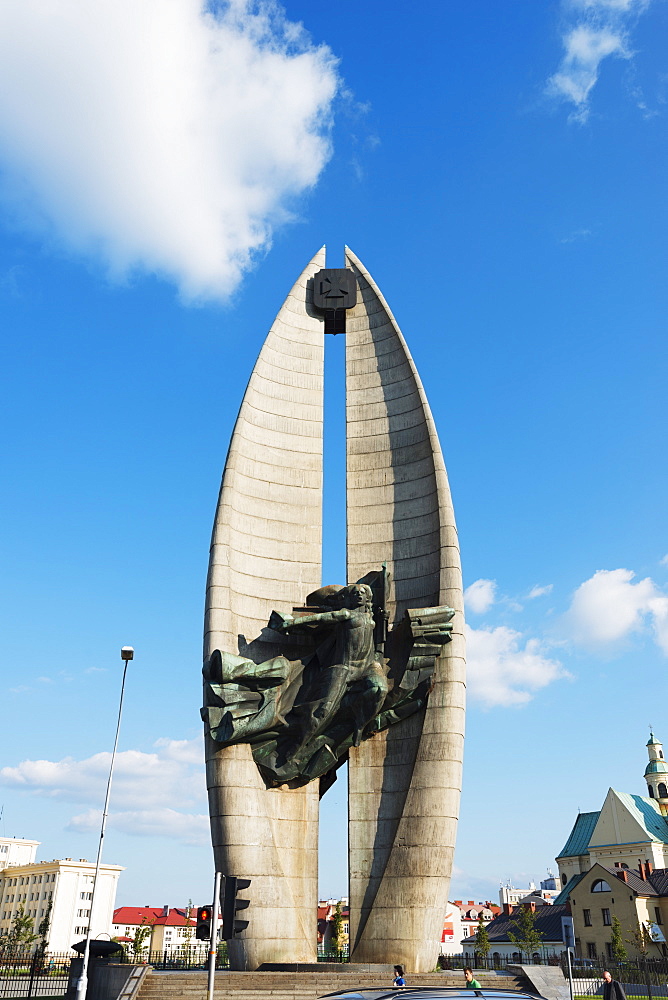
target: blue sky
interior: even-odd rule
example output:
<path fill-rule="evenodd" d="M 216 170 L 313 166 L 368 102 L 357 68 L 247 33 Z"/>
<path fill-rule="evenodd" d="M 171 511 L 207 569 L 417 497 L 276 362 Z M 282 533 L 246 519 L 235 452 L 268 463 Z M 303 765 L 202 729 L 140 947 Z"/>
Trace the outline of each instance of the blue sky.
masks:
<path fill-rule="evenodd" d="M 127 868 L 119 887 L 119 904 L 177 905 L 209 897 L 212 862 L 206 827 L 199 721 L 202 609 L 210 529 L 229 436 L 250 370 L 273 318 L 301 268 L 324 242 L 335 267 L 347 242 L 378 281 L 407 337 L 434 412 L 453 489 L 468 597 L 470 692 L 464 786 L 452 897 L 493 898 L 500 879 L 539 879 L 565 841 L 576 811 L 599 808 L 608 786 L 641 793 L 649 722 L 667 742 L 668 536 L 666 529 L 666 153 L 668 5 L 662 0 L 513 0 L 401 5 L 344 3 L 340 9 L 290 0 L 281 7 L 250 8 L 241 0 L 204 14 L 196 0 L 62 1 L 58 15 L 38 0 L 9 0 L 0 11 L 0 294 L 3 340 L 2 740 L 0 833 L 41 840 L 40 857 L 93 857 L 120 680 L 120 645 L 135 645 L 104 857 Z M 328 346 L 325 583 L 343 579 L 341 339 Z M 345 789 L 338 781 L 322 807 L 322 895 L 345 893 Z"/>

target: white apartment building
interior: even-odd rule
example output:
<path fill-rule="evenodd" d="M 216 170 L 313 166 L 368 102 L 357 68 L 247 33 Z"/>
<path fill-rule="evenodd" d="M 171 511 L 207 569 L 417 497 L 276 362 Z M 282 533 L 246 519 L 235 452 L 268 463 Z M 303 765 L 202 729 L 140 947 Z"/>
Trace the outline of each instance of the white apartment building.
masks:
<path fill-rule="evenodd" d="M 0 870 L 0 934 L 9 931 L 20 904 L 33 920 L 36 931 L 51 901 L 52 907 L 47 944 L 48 951 L 52 953 L 70 952 L 72 944 L 84 938 L 91 920 L 91 904 L 95 864 L 84 859 L 77 861 L 68 858 L 61 860 L 12 864 Z M 95 906 L 91 925 L 93 938 L 101 934 L 111 935 L 115 900 L 118 879 L 123 866 L 103 864 L 99 870 Z"/>
<path fill-rule="evenodd" d="M 40 842 L 25 839 L 0 837 L 0 870 L 12 865 L 20 865 L 33 863 L 37 848 Z"/>

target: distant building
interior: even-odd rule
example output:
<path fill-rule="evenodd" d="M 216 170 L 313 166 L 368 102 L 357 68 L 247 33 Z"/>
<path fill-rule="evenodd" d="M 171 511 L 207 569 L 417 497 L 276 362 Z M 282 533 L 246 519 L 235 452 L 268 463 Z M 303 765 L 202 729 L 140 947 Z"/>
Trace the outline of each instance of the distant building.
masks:
<path fill-rule="evenodd" d="M 10 865 L 0 870 L 0 934 L 8 932 L 19 909 L 23 905 L 25 913 L 32 918 L 34 929 L 38 927 L 51 903 L 50 925 L 46 940 L 48 951 L 55 953 L 70 952 L 72 944 L 86 936 L 91 917 L 91 904 L 95 864 L 82 859 L 78 861 L 68 859 Z M 124 869 L 120 866 L 103 864 L 100 869 L 97 886 L 95 911 L 92 923 L 92 935 L 111 934 L 112 919 L 118 878 Z M 38 842 L 22 841 L 23 844 L 34 845 L 33 859 Z"/>
<path fill-rule="evenodd" d="M 664 759 L 662 745 L 651 732 L 647 745 L 649 762 L 643 773 L 649 795 L 644 796 L 620 792 L 610 788 L 600 811 L 579 813 L 566 844 L 556 859 L 561 887 L 566 887 L 571 879 L 588 870 L 597 863 L 607 866 L 635 869 L 641 863 L 649 861 L 654 869 L 668 869 L 668 795 L 666 795 L 668 779 L 668 765 Z"/>
<path fill-rule="evenodd" d="M 516 888 L 509 882 L 501 884 L 499 892 L 499 901 L 502 909 L 505 905 L 518 906 L 525 898 L 540 899 L 549 903 L 553 902 L 560 890 L 554 875 L 548 871 L 548 878 L 540 883 L 540 890 L 532 880 L 527 888 Z"/>
<path fill-rule="evenodd" d="M 572 940 L 572 923 L 568 904 L 554 905 L 537 905 L 534 900 L 523 904 L 535 914 L 535 928 L 541 936 L 541 943 L 532 954 L 533 961 L 546 962 L 551 959 L 561 958 L 566 952 L 567 947 L 566 940 Z M 518 906 L 514 907 L 506 903 L 501 914 L 486 926 L 490 944 L 489 958 L 500 963 L 511 961 L 519 962 L 521 958 L 517 943 L 510 938 L 510 933 L 518 935 L 517 922 L 520 916 L 522 907 Z M 476 948 L 476 935 L 462 939 L 462 947 L 465 957 L 474 963 Z"/>
<path fill-rule="evenodd" d="M 334 939 L 334 922 L 337 904 L 341 908 L 343 938 L 341 952 L 347 955 L 349 951 L 349 936 L 350 914 L 348 896 L 337 900 L 333 898 L 319 901 L 317 912 L 317 942 L 318 954 L 322 956 L 336 952 L 336 943 Z"/>
<path fill-rule="evenodd" d="M 0 838 L 0 870 L 10 866 L 29 864 L 33 862 L 35 858 L 37 848 L 40 842 L 36 841 L 14 838 L 3 838 Z"/>
<path fill-rule="evenodd" d="M 150 933 L 146 937 L 141 950 L 142 954 L 159 952 L 171 957 L 186 953 L 190 955 L 201 953 L 203 957 L 208 949 L 208 943 L 195 938 L 195 932 L 197 923 L 196 908 L 144 907 L 135 907 L 125 906 L 115 909 L 113 916 L 112 935 L 131 950 L 136 931 L 144 926 L 150 928 Z M 223 929 L 219 926 L 219 934 Z"/>
<path fill-rule="evenodd" d="M 455 900 L 454 905 L 459 909 L 462 934 L 461 937 L 468 937 L 476 934 L 478 925 L 479 915 L 482 913 L 483 920 L 485 923 L 491 920 L 501 912 L 501 907 L 495 905 L 488 901 L 484 903 L 480 902 L 476 904 L 472 899 L 465 903 L 461 900 Z M 458 948 L 455 953 L 460 953 L 462 948 Z"/>
<path fill-rule="evenodd" d="M 461 953 L 461 940 L 463 933 L 461 903 L 448 902 L 448 906 L 446 912 L 442 929 L 440 943 L 440 953 L 443 955 L 452 955 Z"/>

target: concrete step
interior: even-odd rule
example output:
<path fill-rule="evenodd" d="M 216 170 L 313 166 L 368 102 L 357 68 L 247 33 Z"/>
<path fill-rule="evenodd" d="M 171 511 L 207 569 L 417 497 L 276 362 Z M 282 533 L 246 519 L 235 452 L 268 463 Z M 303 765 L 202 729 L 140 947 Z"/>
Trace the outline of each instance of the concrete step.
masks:
<path fill-rule="evenodd" d="M 389 976 L 370 973 L 286 972 L 230 972 L 222 970 L 215 974 L 215 1000 L 311 1000 L 336 991 L 361 987 L 390 988 Z M 206 1000 L 207 974 L 204 970 L 195 972 L 152 971 L 146 974 L 138 1000 Z M 456 972 L 441 972 L 407 977 L 410 986 L 462 987 L 463 974 Z M 520 991 L 523 987 L 521 980 L 512 976 L 482 972 L 475 975 L 483 986 Z"/>

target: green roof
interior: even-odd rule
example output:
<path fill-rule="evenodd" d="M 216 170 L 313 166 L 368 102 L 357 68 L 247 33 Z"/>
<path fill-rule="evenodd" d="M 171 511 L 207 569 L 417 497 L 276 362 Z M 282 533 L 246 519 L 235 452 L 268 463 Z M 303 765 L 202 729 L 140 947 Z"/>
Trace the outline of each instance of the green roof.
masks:
<path fill-rule="evenodd" d="M 579 873 L 579 874 L 572 876 L 556 898 L 553 901 L 553 905 L 565 903 L 568 901 L 568 897 L 570 893 L 579 883 L 587 873 Z"/>
<path fill-rule="evenodd" d="M 595 826 L 600 815 L 600 811 L 577 814 L 577 818 L 565 846 L 559 854 L 557 858 L 572 857 L 584 855 L 588 853 L 588 847 Z"/>
<path fill-rule="evenodd" d="M 668 844 L 668 822 L 661 813 L 658 803 L 653 799 L 628 793 L 616 792 L 618 797 L 647 832 L 651 839 Z"/>
<path fill-rule="evenodd" d="M 668 773 L 668 763 L 664 760 L 653 760 L 648 763 L 644 773 L 646 777 L 649 774 L 664 773 Z"/>

